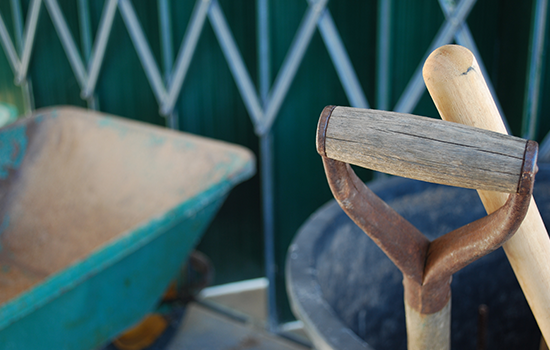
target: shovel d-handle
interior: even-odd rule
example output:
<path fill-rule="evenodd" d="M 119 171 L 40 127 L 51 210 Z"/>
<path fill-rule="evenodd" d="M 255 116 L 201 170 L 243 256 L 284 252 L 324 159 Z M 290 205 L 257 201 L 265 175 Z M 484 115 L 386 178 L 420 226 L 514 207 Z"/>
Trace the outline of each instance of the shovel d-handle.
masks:
<path fill-rule="evenodd" d="M 322 111 L 317 132 L 317 149 L 322 158 L 329 185 L 336 200 L 351 219 L 368 234 L 403 273 L 409 348 L 447 348 L 450 341 L 450 283 L 453 274 L 470 263 L 498 248 L 515 233 L 524 218 L 530 202 L 536 170 L 537 143 L 505 135 L 487 132 L 453 123 L 396 113 L 329 106 Z M 508 199 L 502 207 L 491 214 L 430 241 L 417 229 L 370 190 L 355 174 L 349 163 L 410 178 L 470 188 L 497 188 L 502 192 L 510 192 Z M 478 182 L 469 172 L 481 168 L 482 180 Z M 497 178 L 506 184 L 497 184 L 491 172 L 498 172 Z M 501 174 L 503 166 L 507 166 L 506 175 Z M 445 179 L 445 173 L 454 180 Z M 486 159 L 482 163 L 475 157 Z M 351 132 L 343 133 L 342 127 Z M 400 144 L 392 144 L 388 138 Z M 495 157 L 504 163 L 496 163 Z M 343 127 L 344 118 L 348 125 Z M 465 138 L 455 138 L 458 134 Z"/>
<path fill-rule="evenodd" d="M 389 174 L 452 186 L 510 193 L 518 192 L 518 179 L 521 172 L 527 140 L 499 133 L 441 120 L 407 114 L 358 108 L 328 106 L 323 111 L 318 130 L 318 149 L 329 158 Z"/>

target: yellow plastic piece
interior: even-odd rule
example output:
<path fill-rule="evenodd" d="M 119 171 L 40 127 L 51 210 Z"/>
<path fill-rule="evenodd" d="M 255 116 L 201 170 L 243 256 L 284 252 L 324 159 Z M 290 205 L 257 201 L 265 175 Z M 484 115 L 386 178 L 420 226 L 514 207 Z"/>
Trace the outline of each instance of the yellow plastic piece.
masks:
<path fill-rule="evenodd" d="M 160 336 L 168 326 L 167 320 L 159 314 L 149 314 L 136 326 L 130 329 L 112 342 L 119 350 L 141 350 L 153 344 Z"/>

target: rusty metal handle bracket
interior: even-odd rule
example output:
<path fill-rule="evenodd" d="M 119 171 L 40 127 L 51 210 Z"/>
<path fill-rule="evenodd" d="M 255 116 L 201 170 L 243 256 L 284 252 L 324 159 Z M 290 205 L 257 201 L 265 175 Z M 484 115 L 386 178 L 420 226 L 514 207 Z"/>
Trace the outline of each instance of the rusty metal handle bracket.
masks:
<path fill-rule="evenodd" d="M 358 178 L 349 164 L 326 157 L 325 142 L 326 129 L 333 106 L 324 109 L 317 129 L 317 149 L 322 158 L 329 185 L 336 200 L 349 217 L 377 244 L 402 272 L 404 276 L 405 298 L 408 305 L 423 314 L 432 314 L 442 309 L 450 299 L 450 283 L 453 274 L 477 259 L 497 249 L 513 235 L 521 224 L 529 206 L 534 183 L 538 145 L 532 141 L 527 141 L 517 192 L 510 194 L 506 203 L 493 213 L 460 228 L 443 235 L 431 242 L 417 229 L 376 195 Z"/>

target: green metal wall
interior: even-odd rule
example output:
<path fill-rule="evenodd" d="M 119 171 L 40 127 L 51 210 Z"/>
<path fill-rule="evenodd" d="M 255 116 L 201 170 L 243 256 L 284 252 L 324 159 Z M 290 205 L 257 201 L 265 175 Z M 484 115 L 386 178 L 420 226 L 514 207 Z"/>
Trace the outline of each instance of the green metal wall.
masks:
<path fill-rule="evenodd" d="M 319 114 L 324 106 L 330 104 L 349 104 L 320 34 L 316 31 L 272 130 L 274 150 L 275 229 L 278 299 L 280 303 L 280 320 L 292 319 L 287 305 L 284 281 L 284 262 L 288 246 L 299 227 L 313 211 L 331 198 L 320 160 L 315 150 L 315 129 Z M 241 144 L 250 148 L 258 155 L 258 138 L 211 26 L 206 23 L 177 105 L 180 129 Z M 533 5 L 533 1 L 491 0 L 478 0 L 467 20 L 514 134 L 520 136 Z M 199 246 L 214 262 L 216 270 L 216 282 L 221 283 L 263 276 L 263 246 L 259 174 L 234 190 Z M 97 88 L 97 100 L 102 111 L 161 125 L 165 123 L 121 17 L 117 13 Z M 393 0 L 391 21 L 390 102 L 394 106 L 444 20 L 444 16 L 436 0 Z M 80 97 L 80 90 L 47 12 L 42 10 L 30 68 L 36 108 L 57 104 L 87 105 Z M 376 57 L 378 2 L 372 1 L 331 1 L 328 6 L 371 106 L 377 108 Z M 308 5 L 307 1 L 285 0 L 271 0 L 270 6 L 271 76 L 276 77 Z M 255 0 L 219 0 L 253 81 L 258 83 L 258 73 Z M 155 1 L 132 1 L 159 66 L 161 61 L 157 6 Z M 175 0 L 171 4 L 174 48 L 177 53 L 194 5 L 194 0 Z M 10 102 L 23 110 L 21 90 L 13 84 L 13 76 L 4 54 L 0 54 L 0 102 Z M 541 123 L 537 136 L 540 141 L 550 128 L 550 102 L 543 98 L 549 87 L 550 78 L 545 71 L 542 94 Z M 76 1 L 64 0 L 59 2 L 76 41 L 80 44 Z M 414 112 L 421 115 L 438 116 L 434 106 L 426 92 Z M 91 4 L 92 32 L 96 33 L 104 2 L 93 0 Z M 0 10 L 11 31 L 10 2 L 1 1 Z M 361 172 L 365 181 L 370 178 L 369 172 Z M 24 1 L 25 12 L 29 1 Z"/>

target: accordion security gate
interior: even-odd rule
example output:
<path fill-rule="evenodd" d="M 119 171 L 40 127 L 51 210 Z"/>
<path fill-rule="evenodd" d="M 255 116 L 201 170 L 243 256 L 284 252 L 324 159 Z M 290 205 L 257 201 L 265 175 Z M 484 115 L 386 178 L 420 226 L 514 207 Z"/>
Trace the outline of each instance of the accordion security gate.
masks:
<path fill-rule="evenodd" d="M 324 43 L 341 84 L 351 106 L 368 108 L 369 104 L 343 40 L 327 6 L 328 0 L 307 0 L 307 7 L 280 69 L 273 80 L 271 76 L 270 5 L 268 0 L 256 0 L 256 26 L 258 82 L 254 83 L 218 0 L 196 0 L 179 49 L 172 46 L 171 0 L 157 0 L 162 63 L 156 61 L 131 0 L 105 0 L 94 41 L 90 23 L 89 0 L 78 0 L 79 28 L 81 48 L 79 49 L 57 0 L 30 0 L 25 20 L 20 0 L 10 0 L 13 28 L 11 36 L 5 21 L 7 13 L 0 13 L 0 42 L 15 77 L 15 83 L 21 87 L 26 113 L 34 108 L 32 86 L 28 78 L 28 70 L 33 51 L 37 26 L 41 13 L 46 12 L 51 19 L 78 85 L 81 97 L 87 102 L 89 108 L 98 109 L 96 90 L 115 16 L 119 11 L 158 105 L 160 114 L 166 118 L 166 126 L 179 129 L 176 107 L 204 26 L 209 22 L 214 32 L 260 142 L 261 180 L 265 268 L 269 282 L 268 305 L 270 330 L 278 331 L 280 324 L 276 294 L 277 268 L 275 253 L 274 181 L 272 128 L 314 34 L 318 31 Z M 389 97 L 389 67 L 392 9 L 397 2 L 378 0 L 377 40 L 376 55 L 378 63 L 376 77 L 376 108 L 411 113 L 425 91 L 421 74 L 422 62 L 432 50 L 447 43 L 455 42 L 469 48 L 477 57 L 481 57 L 466 21 L 477 0 L 463 0 L 457 3 L 447 0 L 438 0 L 445 19 L 396 104 L 391 106 Z M 540 95 L 546 26 L 547 0 L 537 0 L 533 7 L 532 29 L 524 105 L 522 134 L 527 138 L 535 138 L 540 111 Z M 549 143 L 543 142 L 540 149 L 543 155 Z M 174 48 L 179 50 L 174 61 Z M 484 70 L 483 62 L 479 59 L 480 67 Z"/>

